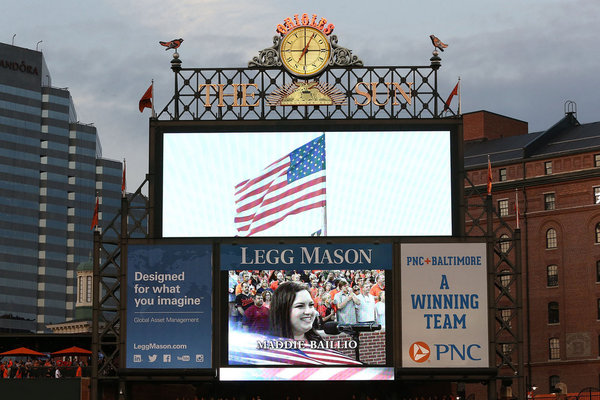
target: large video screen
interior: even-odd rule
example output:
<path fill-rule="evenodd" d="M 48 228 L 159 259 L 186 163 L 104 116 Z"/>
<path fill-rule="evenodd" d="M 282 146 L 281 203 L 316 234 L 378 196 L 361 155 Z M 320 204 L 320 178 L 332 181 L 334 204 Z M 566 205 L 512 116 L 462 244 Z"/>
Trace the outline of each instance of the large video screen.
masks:
<path fill-rule="evenodd" d="M 306 236 L 315 235 L 340 236 L 450 236 L 452 232 L 452 191 L 451 132 L 441 131 L 370 131 L 232 132 L 167 133 L 163 134 L 162 187 L 162 237 Z"/>
<path fill-rule="evenodd" d="M 388 355 L 387 332 L 390 296 L 386 298 L 386 282 L 391 266 L 391 245 L 379 245 L 375 250 L 364 245 L 253 245 L 249 246 L 223 246 L 221 253 L 222 280 L 227 282 L 227 290 L 223 294 L 227 299 L 227 345 L 226 356 L 228 367 L 239 367 L 223 370 L 222 377 L 238 380 L 267 380 L 311 378 L 321 380 L 352 379 L 393 379 L 392 368 L 384 368 L 389 364 Z M 239 269 L 244 264 L 250 268 Z"/>

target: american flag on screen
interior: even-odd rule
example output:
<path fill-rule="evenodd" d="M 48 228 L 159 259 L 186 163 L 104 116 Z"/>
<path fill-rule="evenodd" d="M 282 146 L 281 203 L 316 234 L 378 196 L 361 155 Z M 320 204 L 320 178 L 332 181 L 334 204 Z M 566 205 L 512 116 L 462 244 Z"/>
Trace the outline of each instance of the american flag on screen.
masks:
<path fill-rule="evenodd" d="M 230 330 L 229 335 L 229 363 L 232 365 L 362 365 L 362 363 L 335 350 L 329 349 L 321 349 L 308 347 L 291 349 L 279 348 L 259 348 L 258 343 L 271 341 L 275 343 L 284 343 L 293 341 L 286 339 L 252 333 Z"/>
<path fill-rule="evenodd" d="M 269 165 L 255 178 L 244 180 L 235 186 L 235 193 L 236 215 L 234 221 L 237 230 L 241 235 L 250 236 L 267 229 L 282 221 L 289 216 L 313 209 L 326 206 L 326 188 L 325 135 L 323 134 Z"/>

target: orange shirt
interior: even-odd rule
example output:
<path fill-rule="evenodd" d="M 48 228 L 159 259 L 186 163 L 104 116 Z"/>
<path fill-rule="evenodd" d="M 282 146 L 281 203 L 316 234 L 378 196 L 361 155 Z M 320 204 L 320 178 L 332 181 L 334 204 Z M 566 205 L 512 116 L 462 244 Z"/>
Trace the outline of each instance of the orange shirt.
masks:
<path fill-rule="evenodd" d="M 379 293 L 385 289 L 385 286 L 384 289 L 380 288 L 379 285 L 375 284 L 371 289 L 369 293 L 370 294 L 374 297 L 376 302 L 380 300 L 378 300 Z"/>

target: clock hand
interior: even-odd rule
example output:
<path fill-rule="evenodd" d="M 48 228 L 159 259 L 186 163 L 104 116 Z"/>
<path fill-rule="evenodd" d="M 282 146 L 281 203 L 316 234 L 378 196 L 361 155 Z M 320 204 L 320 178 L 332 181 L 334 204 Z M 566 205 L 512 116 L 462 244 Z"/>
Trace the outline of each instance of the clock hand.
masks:
<path fill-rule="evenodd" d="M 310 38 L 303 50 L 300 57 L 299 58 L 298 62 L 300 62 L 302 58 L 306 53 L 308 50 L 309 45 L 312 39 L 315 35 L 314 33 Z"/>

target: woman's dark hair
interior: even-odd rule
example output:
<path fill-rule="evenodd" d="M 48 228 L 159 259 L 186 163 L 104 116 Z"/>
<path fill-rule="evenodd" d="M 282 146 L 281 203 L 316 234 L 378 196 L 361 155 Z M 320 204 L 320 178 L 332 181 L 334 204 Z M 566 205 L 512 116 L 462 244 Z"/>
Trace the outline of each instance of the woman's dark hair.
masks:
<path fill-rule="evenodd" d="M 294 339 L 294 337 L 290 320 L 291 309 L 297 293 L 304 290 L 309 291 L 306 284 L 293 281 L 281 283 L 274 292 L 271 302 L 269 314 L 270 326 L 271 334 L 278 337 Z M 305 334 L 306 339 L 310 341 L 315 341 L 322 342 L 321 336 L 313 328 Z"/>

